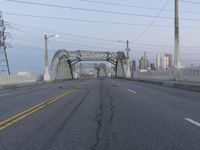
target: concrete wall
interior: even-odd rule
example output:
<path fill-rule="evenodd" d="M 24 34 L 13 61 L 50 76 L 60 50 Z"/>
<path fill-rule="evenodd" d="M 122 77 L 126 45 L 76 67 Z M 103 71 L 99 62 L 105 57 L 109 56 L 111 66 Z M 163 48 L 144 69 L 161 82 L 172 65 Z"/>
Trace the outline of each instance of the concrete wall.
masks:
<path fill-rule="evenodd" d="M 7 75 L 0 75 L 0 85 L 16 84 L 25 83 L 32 82 L 41 81 L 43 80 L 43 76 L 41 75 L 34 75 L 29 74 L 25 75 L 9 75 L 11 76 Z"/>
<path fill-rule="evenodd" d="M 200 68 L 183 68 L 185 69 L 180 69 L 178 76 L 178 80 L 183 81 L 189 81 L 196 82 L 200 82 Z"/>
<path fill-rule="evenodd" d="M 147 70 L 149 71 L 145 70 L 140 70 L 142 71 L 138 71 L 134 72 L 133 77 L 134 78 L 148 79 L 163 80 L 171 80 L 173 79 L 172 72 L 168 71 L 155 71 Z"/>
<path fill-rule="evenodd" d="M 145 70 L 135 71 L 133 75 L 135 77 L 133 78 L 143 79 L 147 79 L 164 80 L 175 80 L 175 77 L 177 81 L 181 81 L 196 82 L 200 82 L 200 68 L 183 68 L 175 72 L 173 70 L 165 71 L 157 71 Z"/>

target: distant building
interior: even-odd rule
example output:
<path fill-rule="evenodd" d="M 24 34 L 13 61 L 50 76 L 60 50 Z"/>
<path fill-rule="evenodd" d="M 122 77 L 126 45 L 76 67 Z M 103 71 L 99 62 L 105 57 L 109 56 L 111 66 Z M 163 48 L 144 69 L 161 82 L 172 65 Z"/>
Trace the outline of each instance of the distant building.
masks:
<path fill-rule="evenodd" d="M 164 57 L 163 60 L 163 68 L 164 70 L 168 70 L 169 68 L 169 58 L 168 57 Z"/>
<path fill-rule="evenodd" d="M 144 69 L 144 63 L 143 59 L 145 58 L 141 57 L 141 59 L 139 61 L 139 69 Z"/>
<path fill-rule="evenodd" d="M 136 71 L 136 61 L 134 60 L 132 60 L 132 63 L 133 71 Z"/>
<path fill-rule="evenodd" d="M 158 53 L 156 56 L 156 70 L 161 70 L 162 68 L 162 59 L 160 55 Z"/>
<path fill-rule="evenodd" d="M 146 52 L 144 52 L 144 56 L 140 58 L 142 59 L 139 60 L 139 69 L 142 69 L 147 70 L 149 66 L 148 58 L 147 57 Z"/>
<path fill-rule="evenodd" d="M 166 55 L 164 56 L 169 58 L 169 67 L 172 67 L 173 63 L 172 58 L 172 54 L 164 54 Z"/>
<path fill-rule="evenodd" d="M 151 63 L 150 66 L 151 70 L 152 70 L 156 71 L 156 67 L 154 63 Z"/>
<path fill-rule="evenodd" d="M 172 54 L 165 54 L 163 60 L 163 69 L 165 70 L 169 70 L 172 66 Z"/>

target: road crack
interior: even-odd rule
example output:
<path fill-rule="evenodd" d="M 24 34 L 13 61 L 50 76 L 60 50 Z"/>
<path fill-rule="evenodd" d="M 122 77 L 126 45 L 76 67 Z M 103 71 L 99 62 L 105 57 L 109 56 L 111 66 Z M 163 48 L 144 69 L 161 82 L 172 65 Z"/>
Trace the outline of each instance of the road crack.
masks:
<path fill-rule="evenodd" d="M 110 89 L 103 87 L 102 86 L 103 83 L 102 82 L 99 89 L 100 91 L 99 101 L 98 112 L 95 118 L 95 119 L 97 122 L 97 127 L 96 131 L 95 138 L 96 139 L 94 145 L 92 145 L 92 150 L 104 149 L 104 150 L 108 148 L 109 147 L 112 136 L 112 126 L 114 114 L 113 98 L 110 94 Z"/>

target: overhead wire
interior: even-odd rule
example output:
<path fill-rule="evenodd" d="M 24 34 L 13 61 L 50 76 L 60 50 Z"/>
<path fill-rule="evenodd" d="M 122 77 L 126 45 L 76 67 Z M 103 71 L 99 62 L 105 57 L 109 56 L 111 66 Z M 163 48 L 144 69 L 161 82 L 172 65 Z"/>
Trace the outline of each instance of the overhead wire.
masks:
<path fill-rule="evenodd" d="M 123 7 L 134 8 L 150 10 L 154 10 L 156 11 L 161 9 L 154 7 L 141 6 L 128 4 L 118 3 L 112 2 L 108 2 L 93 0 L 79 0 L 81 1 L 91 3 L 99 4 L 103 5 L 118 6 Z M 200 12 L 196 11 L 192 11 L 180 10 L 180 12 L 185 13 L 199 14 Z M 174 10 L 170 9 L 164 9 L 163 11 L 171 12 Z M 187 1 L 183 0 L 181 1 L 189 2 L 191 1 Z"/>
<path fill-rule="evenodd" d="M 167 0 L 159 11 L 157 15 L 156 15 L 147 27 L 135 38 L 133 42 L 137 41 L 138 40 L 151 28 L 153 24 L 163 11 L 168 4 L 170 0 Z"/>
<path fill-rule="evenodd" d="M 200 4 L 200 2 L 194 1 L 184 0 L 180 0 L 180 2 L 188 3 L 193 4 Z"/>
<path fill-rule="evenodd" d="M 140 6 L 134 5 L 126 4 L 111 2 L 103 2 L 105 1 L 101 2 L 103 1 L 91 0 L 79 0 L 81 1 L 93 3 L 106 5 L 117 6 L 128 7 L 133 8 L 137 8 L 151 10 L 156 10 L 159 8 L 149 7 Z"/>
<path fill-rule="evenodd" d="M 7 1 L 19 3 L 21 3 L 33 5 L 45 6 L 49 7 L 53 7 L 62 8 L 74 10 L 84 11 L 91 12 L 102 13 L 109 14 L 126 15 L 131 16 L 146 17 L 151 17 L 149 18 L 155 17 L 155 16 L 144 14 L 129 13 L 125 12 L 110 11 L 106 10 L 91 9 L 85 8 L 76 7 L 66 6 L 52 4 L 42 3 L 34 2 L 30 2 L 19 0 L 5 0 Z M 159 18 L 163 18 L 170 19 L 170 17 L 163 17 L 165 16 Z"/>
<path fill-rule="evenodd" d="M 88 36 L 77 34 L 68 33 L 62 32 L 61 35 L 63 39 L 71 39 L 71 37 L 72 37 L 76 38 L 74 40 L 78 41 L 81 39 L 84 39 L 84 41 L 87 40 L 95 40 L 105 42 L 116 44 L 121 44 L 116 41 L 118 40 L 113 40 L 100 38 Z M 172 45 L 166 45 L 158 44 L 142 43 L 134 43 L 134 45 L 138 46 L 157 47 L 167 47 L 169 48 L 174 46 Z M 38 30 L 43 30 L 45 30 L 40 28 L 34 27 L 30 27 L 36 30 L 34 31 L 36 31 L 37 29 L 37 32 L 32 31 L 32 29 L 28 31 L 32 32 L 30 33 L 32 36 L 33 34 L 32 33 L 33 33 L 37 34 L 33 36 L 35 36 L 39 37 L 38 34 L 39 33 Z M 23 33 L 28 33 L 27 30 L 26 31 L 24 24 L 22 27 L 24 28 L 19 31 L 23 31 Z M 197 49 L 200 48 L 200 47 L 190 47 L 182 46 L 182 48 L 193 48 Z M 57 31 L 52 31 L 55 32 Z M 79 38 L 80 38 L 80 39 L 76 39 Z M 132 44 L 131 42 L 130 44 Z"/>
<path fill-rule="evenodd" d="M 20 3 L 35 5 L 51 7 L 67 9 L 75 10 L 90 11 L 102 13 L 120 14 L 123 15 L 133 15 L 135 14 L 125 13 L 109 11 L 98 10 L 90 9 L 80 8 L 76 7 L 66 6 L 51 4 L 44 3 L 30 2 L 19 0 L 7 0 L 5 1 Z M 124 4 L 110 2 L 106 2 L 91 0 L 82 0 L 80 1 L 85 1 L 95 3 L 109 5 L 116 6 L 120 6 L 131 7 L 143 9 L 153 10 L 157 10 L 160 8 L 148 7 L 140 6 Z M 180 12 L 187 13 L 193 13 L 193 14 L 197 13 L 199 14 L 200 12 L 192 11 L 187 11 L 184 10 Z M 181 1 L 185 2 L 189 2 L 191 1 L 183 0 Z M 171 11 L 173 10 L 167 9 L 164 10 L 167 11 Z M 199 3 L 197 2 L 192 2 L 195 3 Z"/>

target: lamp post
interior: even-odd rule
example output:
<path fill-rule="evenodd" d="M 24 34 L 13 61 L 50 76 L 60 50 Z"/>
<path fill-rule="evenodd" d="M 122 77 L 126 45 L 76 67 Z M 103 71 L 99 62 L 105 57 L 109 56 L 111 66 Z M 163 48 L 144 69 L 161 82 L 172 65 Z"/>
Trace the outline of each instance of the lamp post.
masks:
<path fill-rule="evenodd" d="M 45 61 L 44 76 L 44 81 L 50 81 L 49 67 L 48 58 L 48 39 L 52 37 L 58 37 L 58 35 L 52 35 L 48 36 L 46 35 L 44 36 L 45 42 Z"/>
<path fill-rule="evenodd" d="M 129 53 L 131 49 L 129 47 L 129 40 L 125 41 L 118 41 L 116 42 L 126 43 L 126 47 L 125 51 L 127 52 L 127 57 L 129 60 Z"/>
<path fill-rule="evenodd" d="M 174 35 L 175 33 L 174 38 L 175 36 L 174 40 L 175 38 L 174 54 L 174 65 L 176 69 L 180 69 L 181 65 L 180 60 L 180 51 L 179 36 L 179 4 L 178 0 L 175 0 L 175 31 Z"/>

